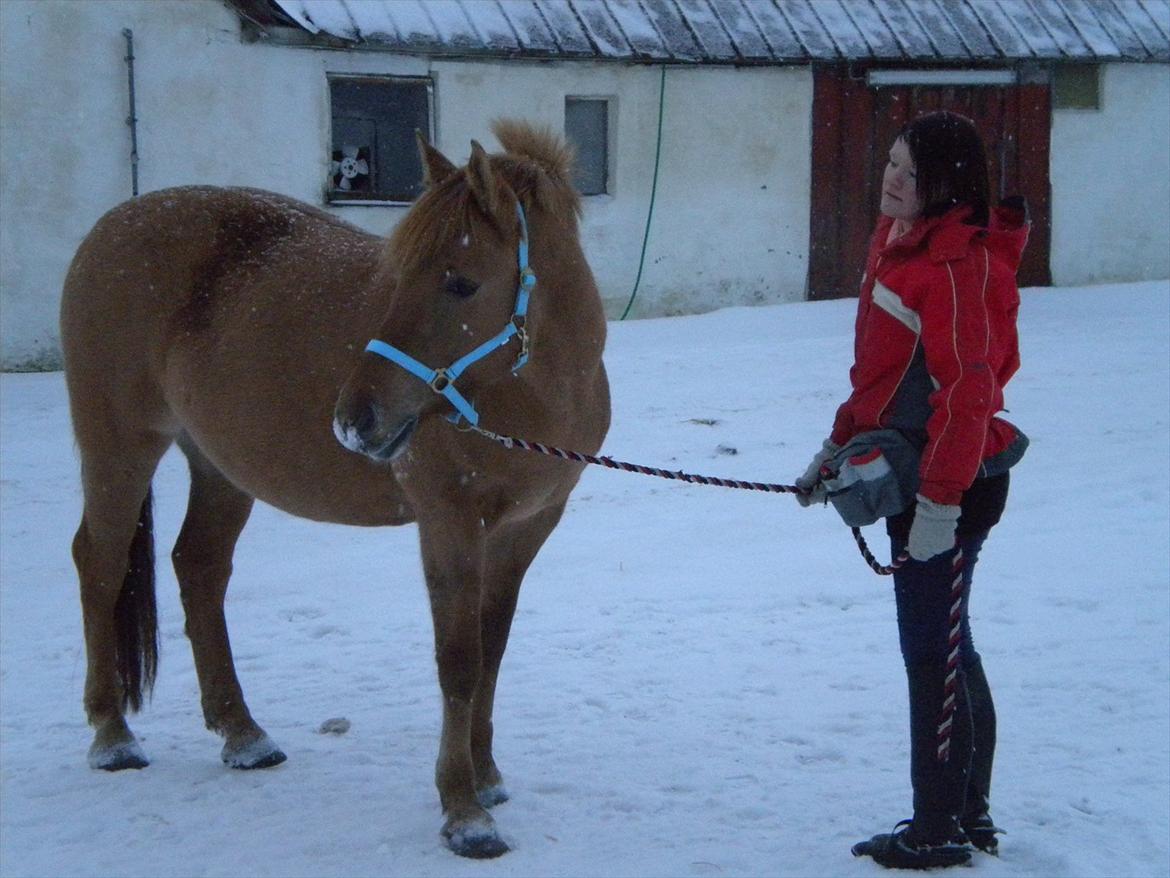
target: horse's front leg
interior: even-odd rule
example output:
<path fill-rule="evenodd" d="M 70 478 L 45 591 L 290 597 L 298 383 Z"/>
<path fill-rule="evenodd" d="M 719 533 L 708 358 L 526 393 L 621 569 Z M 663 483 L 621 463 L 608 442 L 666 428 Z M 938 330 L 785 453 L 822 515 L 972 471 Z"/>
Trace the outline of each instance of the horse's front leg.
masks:
<path fill-rule="evenodd" d="M 420 521 L 420 540 L 435 633 L 436 660 L 443 699 L 443 726 L 435 780 L 446 819 L 442 833 L 451 849 L 460 856 L 490 859 L 508 851 L 491 817 L 477 800 L 475 768 L 471 750 L 471 733 L 475 694 L 482 676 L 481 606 L 484 559 L 484 534 L 481 519 L 469 511 L 429 522 Z"/>
<path fill-rule="evenodd" d="M 471 741 L 472 755 L 476 776 L 477 797 L 481 805 L 488 808 L 508 800 L 509 796 L 493 756 L 493 708 L 499 669 L 506 647 L 523 578 L 539 550 L 562 516 L 565 503 L 559 503 L 527 519 L 492 529 L 487 539 L 484 570 L 483 595 L 481 603 L 481 628 L 483 668 L 474 701 Z"/>

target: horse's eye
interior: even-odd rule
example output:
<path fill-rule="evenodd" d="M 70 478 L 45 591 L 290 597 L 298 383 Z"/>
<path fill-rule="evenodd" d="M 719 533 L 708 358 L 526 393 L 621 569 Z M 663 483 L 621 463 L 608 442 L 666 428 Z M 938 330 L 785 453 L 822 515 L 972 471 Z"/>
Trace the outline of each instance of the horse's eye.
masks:
<path fill-rule="evenodd" d="M 448 270 L 444 279 L 444 287 L 447 292 L 460 298 L 468 298 L 474 294 L 479 288 L 479 284 Z"/>

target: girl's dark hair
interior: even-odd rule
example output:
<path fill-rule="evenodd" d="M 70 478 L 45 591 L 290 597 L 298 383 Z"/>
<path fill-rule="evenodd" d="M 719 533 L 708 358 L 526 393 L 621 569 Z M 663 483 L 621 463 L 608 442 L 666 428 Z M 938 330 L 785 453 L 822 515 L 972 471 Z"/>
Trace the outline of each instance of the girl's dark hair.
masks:
<path fill-rule="evenodd" d="M 906 143 L 916 169 L 917 190 L 923 205 L 922 216 L 927 218 L 944 214 L 956 206 L 969 205 L 973 212 L 964 222 L 986 228 L 989 220 L 989 184 L 985 148 L 973 122 L 964 116 L 948 111 L 939 111 L 922 115 L 906 125 L 899 135 Z"/>

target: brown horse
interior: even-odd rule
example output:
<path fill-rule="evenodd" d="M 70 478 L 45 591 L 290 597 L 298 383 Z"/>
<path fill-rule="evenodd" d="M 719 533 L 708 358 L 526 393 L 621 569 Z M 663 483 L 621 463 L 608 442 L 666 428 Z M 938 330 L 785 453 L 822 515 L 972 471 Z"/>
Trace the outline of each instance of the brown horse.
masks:
<path fill-rule="evenodd" d="M 474 141 L 468 166 L 459 169 L 419 138 L 428 186 L 386 243 L 303 203 L 259 190 L 188 187 L 161 191 L 126 202 L 102 218 L 77 250 L 63 290 L 61 328 L 72 417 L 81 459 L 85 511 L 72 548 L 79 574 L 88 664 L 83 704 L 96 733 L 88 761 L 105 770 L 145 767 L 147 760 L 124 719 L 152 687 L 157 661 L 150 481 L 162 454 L 176 441 L 189 460 L 191 483 L 187 513 L 172 554 L 201 690 L 205 724 L 226 739 L 221 758 L 235 769 L 277 765 L 286 758 L 249 713 L 235 672 L 223 610 L 234 548 L 256 498 L 300 517 L 358 525 L 418 524 L 423 565 L 431 604 L 444 718 L 435 778 L 446 817 L 443 834 L 456 854 L 487 858 L 507 851 L 486 808 L 508 798 L 492 754 L 492 712 L 497 676 L 523 576 L 560 518 L 581 466 L 518 455 L 449 423 L 454 399 L 466 400 L 496 430 L 595 451 L 610 424 L 608 385 L 601 359 L 606 328 L 598 293 L 578 240 L 579 199 L 570 182 L 571 152 L 555 135 L 514 121 L 492 126 L 506 152 L 490 156 Z M 424 381 L 396 362 L 363 350 L 372 335 L 416 363 L 448 369 Z M 520 277 L 526 243 L 537 279 L 526 314 L 518 305 L 531 284 Z M 495 337 L 473 364 L 464 357 Z"/>

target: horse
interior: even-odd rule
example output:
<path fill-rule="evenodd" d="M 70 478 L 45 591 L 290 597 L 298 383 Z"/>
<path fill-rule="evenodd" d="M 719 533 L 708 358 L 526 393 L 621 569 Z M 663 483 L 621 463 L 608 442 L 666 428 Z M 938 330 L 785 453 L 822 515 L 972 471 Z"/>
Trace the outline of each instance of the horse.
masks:
<path fill-rule="evenodd" d="M 519 455 L 466 429 L 482 413 L 495 429 L 589 450 L 598 450 L 610 424 L 610 399 L 603 361 L 606 317 L 579 239 L 580 198 L 572 183 L 572 150 L 558 135 L 519 120 L 497 120 L 491 127 L 504 152 L 490 155 L 473 139 L 468 163 L 460 168 L 418 135 L 425 189 L 385 240 L 301 202 L 259 189 L 188 186 L 156 191 L 125 202 L 102 217 L 79 246 L 64 283 L 60 320 L 65 372 L 84 495 L 82 518 L 71 547 L 79 578 L 87 662 L 83 704 L 94 733 L 88 764 L 109 771 L 146 767 L 148 761 L 125 716 L 140 711 L 157 675 L 158 649 L 152 526 L 152 477 L 164 452 L 177 443 L 189 463 L 191 493 L 172 554 L 207 727 L 224 738 L 221 758 L 232 769 L 259 769 L 285 762 L 285 754 L 252 717 L 235 672 L 223 608 L 234 549 L 256 499 L 297 516 L 366 527 L 416 523 L 433 627 L 443 718 L 435 778 L 445 818 L 440 834 L 457 855 L 487 859 L 509 850 L 487 809 L 509 797 L 492 754 L 493 706 L 498 674 L 524 573 L 559 520 L 584 465 Z"/>

